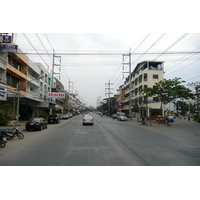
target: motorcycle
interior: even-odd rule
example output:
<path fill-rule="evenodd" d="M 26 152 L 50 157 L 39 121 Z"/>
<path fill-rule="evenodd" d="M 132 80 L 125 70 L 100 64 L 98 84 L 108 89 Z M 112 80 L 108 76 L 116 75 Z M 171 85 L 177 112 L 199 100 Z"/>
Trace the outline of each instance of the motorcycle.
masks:
<path fill-rule="evenodd" d="M 6 136 L 5 135 L 0 133 L 0 145 L 2 148 L 6 146 L 7 140 Z"/>
<path fill-rule="evenodd" d="M 18 127 L 14 127 L 12 130 L 11 128 L 12 132 L 5 131 L 7 132 L 3 131 L 1 133 L 5 135 L 7 139 L 10 138 L 14 138 L 16 135 L 19 139 L 23 139 L 24 138 L 24 134 L 23 133 L 19 131 Z"/>

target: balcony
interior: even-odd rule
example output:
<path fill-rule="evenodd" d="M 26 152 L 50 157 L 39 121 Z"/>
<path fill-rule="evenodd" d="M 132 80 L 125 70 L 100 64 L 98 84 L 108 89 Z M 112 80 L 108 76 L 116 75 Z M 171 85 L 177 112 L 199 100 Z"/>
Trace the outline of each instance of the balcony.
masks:
<path fill-rule="evenodd" d="M 12 75 L 13 75 L 18 78 L 20 79 L 24 79 L 27 80 L 27 71 L 23 70 L 20 71 L 14 67 L 9 64 L 7 66 L 7 72 Z"/>

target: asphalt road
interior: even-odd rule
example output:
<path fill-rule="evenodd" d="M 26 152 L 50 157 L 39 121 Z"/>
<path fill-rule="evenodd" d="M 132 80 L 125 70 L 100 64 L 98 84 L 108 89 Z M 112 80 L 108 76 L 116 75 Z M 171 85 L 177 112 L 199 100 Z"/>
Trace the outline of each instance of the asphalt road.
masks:
<path fill-rule="evenodd" d="M 140 125 L 139 123 L 131 121 L 126 122 L 122 122 L 106 117 L 101 117 L 94 113 L 95 122 L 93 126 L 90 125 L 82 126 L 82 116 L 76 116 L 69 120 L 63 121 L 59 124 L 49 124 L 48 129 L 41 131 L 36 131 L 24 132 L 25 137 L 22 141 L 17 138 L 9 140 L 6 147 L 0 149 L 0 166 L 200 166 L 200 134 L 199 130 L 200 124 L 190 121 L 177 119 L 171 126 L 167 126 L 154 124 L 151 126 Z"/>

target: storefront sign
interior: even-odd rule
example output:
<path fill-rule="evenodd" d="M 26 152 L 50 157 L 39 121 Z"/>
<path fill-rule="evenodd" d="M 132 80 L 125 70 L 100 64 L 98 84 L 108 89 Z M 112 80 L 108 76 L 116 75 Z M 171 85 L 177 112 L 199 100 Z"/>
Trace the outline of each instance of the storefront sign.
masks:
<path fill-rule="evenodd" d="M 18 46 L 19 45 L 2 45 L 2 51 L 5 52 L 17 52 Z"/>
<path fill-rule="evenodd" d="M 48 93 L 48 98 L 65 98 L 65 93 L 51 92 Z"/>
<path fill-rule="evenodd" d="M 7 86 L 5 85 L 0 83 L 0 100 L 5 101 L 7 101 Z"/>
<path fill-rule="evenodd" d="M 49 108 L 49 102 L 42 102 L 38 103 L 35 107 L 45 108 Z"/>
<path fill-rule="evenodd" d="M 13 38 L 9 35 L 3 35 L 3 41 L 1 42 L 6 43 L 11 43 L 11 38 Z"/>

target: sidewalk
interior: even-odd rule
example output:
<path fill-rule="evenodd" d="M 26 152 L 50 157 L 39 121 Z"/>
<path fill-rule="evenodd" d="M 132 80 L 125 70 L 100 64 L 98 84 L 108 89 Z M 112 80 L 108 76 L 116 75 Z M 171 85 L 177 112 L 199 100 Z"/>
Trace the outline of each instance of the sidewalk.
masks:
<path fill-rule="evenodd" d="M 25 127 L 25 125 L 27 121 L 19 121 L 18 124 L 19 130 L 22 131 L 26 130 Z M 18 126 L 16 125 L 8 125 L 6 126 L 0 126 L 0 129 L 13 129 L 11 128 Z"/>

